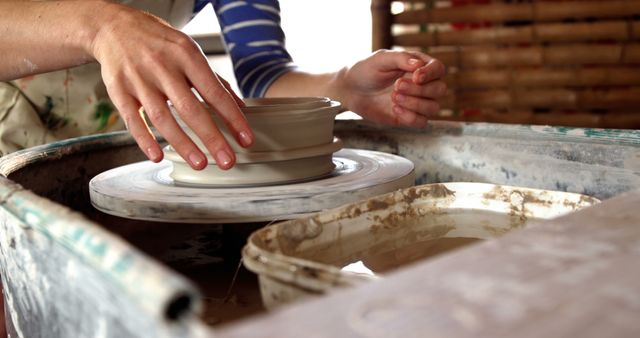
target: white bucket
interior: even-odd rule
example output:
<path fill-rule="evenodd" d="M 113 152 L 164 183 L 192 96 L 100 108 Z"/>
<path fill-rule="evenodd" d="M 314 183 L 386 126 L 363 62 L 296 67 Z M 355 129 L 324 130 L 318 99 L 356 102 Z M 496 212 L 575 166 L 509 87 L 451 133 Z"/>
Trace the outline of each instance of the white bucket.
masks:
<path fill-rule="evenodd" d="M 250 236 L 242 254 L 244 265 L 258 275 L 264 304 L 268 309 L 311 295 L 319 295 L 341 286 L 352 286 L 380 277 L 341 270 L 344 266 L 362 259 L 409 248 L 425 241 L 446 238 L 473 239 L 490 239 L 525 226 L 531 220 L 550 219 L 598 203 L 597 199 L 580 194 L 477 183 L 445 183 L 418 186 L 394 192 L 304 218 L 279 223 L 258 230 Z"/>

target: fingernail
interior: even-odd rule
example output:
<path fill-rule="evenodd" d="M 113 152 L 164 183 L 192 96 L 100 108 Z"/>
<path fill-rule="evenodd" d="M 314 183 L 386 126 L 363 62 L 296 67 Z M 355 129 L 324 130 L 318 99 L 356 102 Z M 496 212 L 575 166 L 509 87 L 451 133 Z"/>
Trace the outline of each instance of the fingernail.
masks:
<path fill-rule="evenodd" d="M 217 152 L 216 157 L 216 161 L 218 165 L 224 168 L 228 168 L 231 163 L 232 159 L 229 153 L 225 150 L 221 150 Z"/>
<path fill-rule="evenodd" d="M 420 60 L 415 58 L 411 58 L 408 60 L 408 64 L 411 65 L 415 65 L 419 63 L 420 61 Z"/>
<path fill-rule="evenodd" d="M 251 134 L 250 133 L 246 131 L 243 131 L 239 133 L 240 139 L 242 146 L 246 147 L 250 146 L 253 142 L 253 138 Z"/>
<path fill-rule="evenodd" d="M 190 154 L 188 158 L 193 167 L 195 167 L 199 168 L 205 160 L 205 158 L 202 154 L 195 152 L 194 152 Z"/>
<path fill-rule="evenodd" d="M 403 109 L 398 106 L 393 106 L 393 110 L 394 114 L 398 115 L 402 115 L 404 111 L 403 110 Z"/>
<path fill-rule="evenodd" d="M 151 161 L 156 162 L 160 161 L 162 157 L 162 152 L 160 151 L 155 147 L 150 147 L 148 148 L 147 149 L 147 155 L 150 159 Z"/>
<path fill-rule="evenodd" d="M 419 83 L 423 83 L 426 79 L 426 74 L 420 74 L 418 77 L 418 79 Z"/>
<path fill-rule="evenodd" d="M 404 95 L 400 94 L 396 94 L 396 101 L 400 103 L 400 102 L 404 102 L 406 98 Z"/>

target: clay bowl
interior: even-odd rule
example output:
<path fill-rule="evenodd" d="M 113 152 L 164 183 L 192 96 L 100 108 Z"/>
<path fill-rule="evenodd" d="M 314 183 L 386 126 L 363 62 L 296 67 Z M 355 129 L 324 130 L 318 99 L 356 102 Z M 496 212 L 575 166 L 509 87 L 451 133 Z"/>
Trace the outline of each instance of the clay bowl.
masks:
<path fill-rule="evenodd" d="M 221 118 L 212 111 L 212 116 L 235 152 L 239 153 L 250 152 L 279 151 L 316 146 L 331 143 L 333 139 L 333 127 L 335 116 L 340 112 L 341 106 L 339 102 L 332 101 L 327 98 L 315 97 L 302 97 L 298 98 L 269 98 L 249 99 L 245 100 L 246 106 L 242 110 L 253 130 L 255 137 L 254 144 L 249 148 L 243 148 L 234 141 L 234 137 L 229 133 Z M 203 150 L 203 145 L 195 135 L 179 118 L 171 106 L 174 115 L 188 135 Z"/>
<path fill-rule="evenodd" d="M 342 148 L 342 142 L 336 138 L 334 142 L 324 145 L 279 152 L 238 153 L 236 164 L 233 168 L 225 171 L 220 169 L 215 165 L 215 161 L 208 155 L 209 165 L 202 170 L 198 171 L 194 170 L 169 146 L 165 148 L 165 158 L 173 163 L 173 168 L 170 175 L 177 184 L 203 186 L 258 186 L 293 183 L 311 180 L 323 177 L 331 173 L 335 167 L 331 155 Z"/>
<path fill-rule="evenodd" d="M 194 185 L 253 185 L 280 184 L 301 181 L 321 177 L 332 172 L 334 168 L 332 154 L 342 148 L 342 143 L 333 137 L 334 118 L 340 111 L 340 103 L 327 98 L 315 97 L 304 97 L 300 98 L 271 98 L 251 99 L 245 100 L 246 106 L 242 108 L 256 137 L 254 143 L 250 148 L 243 148 L 237 144 L 220 119 L 212 112 L 214 119 L 235 152 L 237 160 L 235 167 L 225 172 L 217 168 L 215 161 L 192 131 L 182 122 L 172 109 L 174 114 L 185 131 L 208 157 L 209 165 L 202 171 L 192 170 L 182 158 L 169 146 L 165 148 L 166 159 L 173 162 L 173 170 L 171 175 L 176 182 Z"/>

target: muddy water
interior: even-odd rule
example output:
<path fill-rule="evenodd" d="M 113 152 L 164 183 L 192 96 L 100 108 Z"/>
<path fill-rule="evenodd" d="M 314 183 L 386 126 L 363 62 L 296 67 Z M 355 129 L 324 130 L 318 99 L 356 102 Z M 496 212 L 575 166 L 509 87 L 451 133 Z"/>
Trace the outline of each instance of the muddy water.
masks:
<path fill-rule="evenodd" d="M 475 238 L 467 238 L 462 237 L 458 238 L 443 238 L 414 243 L 398 249 L 386 251 L 378 254 L 360 257 L 346 265 L 341 269 L 348 271 L 370 274 L 380 274 L 387 273 L 398 268 L 421 260 L 431 258 L 464 247 L 477 243 L 483 240 Z"/>

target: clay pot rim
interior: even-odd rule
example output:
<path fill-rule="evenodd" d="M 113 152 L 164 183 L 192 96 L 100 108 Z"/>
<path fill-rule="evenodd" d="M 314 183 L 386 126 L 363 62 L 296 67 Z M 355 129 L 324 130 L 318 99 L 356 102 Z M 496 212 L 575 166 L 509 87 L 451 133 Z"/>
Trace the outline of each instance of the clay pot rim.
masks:
<path fill-rule="evenodd" d="M 340 111 L 341 107 L 341 103 L 336 101 L 330 101 L 327 105 L 315 108 L 283 110 L 281 106 L 274 106 L 268 107 L 264 106 L 256 107 L 241 108 L 246 117 L 251 120 L 265 117 L 272 118 L 283 118 L 285 117 L 291 119 L 317 117 L 321 117 L 331 115 L 337 115 Z"/>
<path fill-rule="evenodd" d="M 255 102 L 261 101 L 274 103 L 270 104 L 265 104 L 241 107 L 241 110 L 247 119 L 253 123 L 269 123 L 274 118 L 288 118 L 289 122 L 298 121 L 301 119 L 314 119 L 332 116 L 334 117 L 341 112 L 341 103 L 325 97 L 283 97 L 281 98 L 258 98 L 246 99 Z M 177 120 L 179 124 L 185 125 L 177 110 L 171 101 L 167 101 L 172 114 Z M 200 101 L 203 106 L 210 112 L 214 119 L 220 120 L 221 116 L 211 109 L 206 102 Z M 309 100 L 301 103 L 279 104 L 274 102 L 286 100 L 296 100 L 303 99 Z M 280 120 L 270 124 L 282 124 Z"/>
<path fill-rule="evenodd" d="M 244 108 L 252 109 L 255 108 L 275 108 L 284 107 L 290 110 L 311 109 L 315 109 L 329 106 L 329 103 L 333 101 L 327 97 L 315 97 L 311 96 L 309 97 L 285 97 L 253 98 L 247 98 L 243 100 L 246 106 Z"/>

